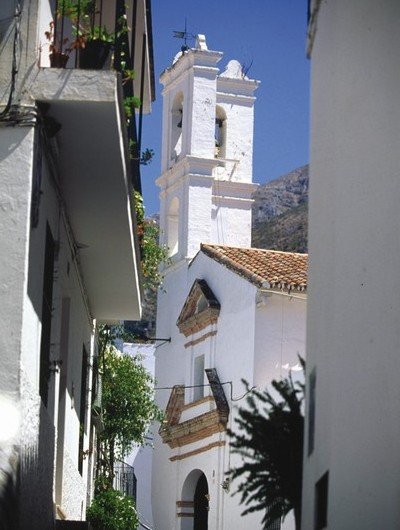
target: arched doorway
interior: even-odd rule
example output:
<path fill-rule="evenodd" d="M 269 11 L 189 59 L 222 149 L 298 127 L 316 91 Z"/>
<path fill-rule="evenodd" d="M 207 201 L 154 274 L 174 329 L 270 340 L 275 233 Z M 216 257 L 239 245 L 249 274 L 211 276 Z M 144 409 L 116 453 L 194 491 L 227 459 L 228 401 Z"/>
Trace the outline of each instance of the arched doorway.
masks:
<path fill-rule="evenodd" d="M 181 511 L 178 515 L 181 517 L 181 530 L 208 530 L 209 493 L 207 478 L 201 470 L 195 469 L 189 473 L 184 482 L 182 489 L 182 499 L 177 503 Z"/>
<path fill-rule="evenodd" d="M 194 498 L 194 523 L 193 530 L 208 530 L 208 512 L 209 508 L 208 503 L 208 486 L 207 479 L 203 473 L 198 480 L 195 491 Z"/>

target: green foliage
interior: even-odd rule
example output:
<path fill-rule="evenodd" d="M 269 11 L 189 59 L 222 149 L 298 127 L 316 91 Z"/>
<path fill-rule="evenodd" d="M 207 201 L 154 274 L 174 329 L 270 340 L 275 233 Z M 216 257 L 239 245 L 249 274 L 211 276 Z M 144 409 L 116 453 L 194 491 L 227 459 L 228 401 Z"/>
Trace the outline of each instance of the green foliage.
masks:
<path fill-rule="evenodd" d="M 155 154 L 153 149 L 146 148 L 144 151 L 142 151 L 140 159 L 140 164 L 143 165 L 148 165 L 152 162 L 154 155 Z"/>
<path fill-rule="evenodd" d="M 59 0 L 57 7 L 57 16 L 61 17 L 65 17 L 76 23 L 78 16 L 83 17 L 88 15 L 93 12 L 95 8 L 95 4 L 94 0 Z"/>
<path fill-rule="evenodd" d="M 125 97 L 123 101 L 126 118 L 129 120 L 132 116 L 135 108 L 139 108 L 141 103 L 140 99 L 138 97 L 132 96 L 127 96 L 129 97 Z"/>
<path fill-rule="evenodd" d="M 90 33 L 86 36 L 87 41 L 92 40 L 100 40 L 104 42 L 113 43 L 114 43 L 115 39 L 115 34 L 111 32 L 108 32 L 106 26 L 101 27 L 101 26 L 96 25 L 91 29 Z"/>
<path fill-rule="evenodd" d="M 99 359 L 100 370 L 102 377 L 102 410 L 103 428 L 98 434 L 98 479 L 97 490 L 108 489 L 112 484 L 115 459 L 122 459 L 131 451 L 133 444 L 145 444 L 145 435 L 152 420 L 161 420 L 162 415 L 154 401 L 154 379 L 141 363 L 141 358 L 123 354 L 114 347 L 112 343 L 119 335 L 119 327 L 100 326 L 98 331 Z"/>
<path fill-rule="evenodd" d="M 103 386 L 102 397 L 104 429 L 100 434 L 100 438 L 107 447 L 108 451 L 113 450 L 115 456 L 121 458 L 131 450 L 133 443 L 145 444 L 145 436 L 151 421 L 159 418 L 159 411 L 154 401 L 154 380 L 141 363 L 140 358 L 122 354 L 114 346 L 108 346 L 104 354 L 105 368 L 103 376 Z"/>
<path fill-rule="evenodd" d="M 135 210 L 136 214 L 136 219 L 138 226 L 142 225 L 144 223 L 145 217 L 145 210 L 143 198 L 141 194 L 137 191 L 134 191 Z"/>
<path fill-rule="evenodd" d="M 153 291 L 162 285 L 163 275 L 159 272 L 159 268 L 162 263 L 168 263 L 168 250 L 166 246 L 159 244 L 159 228 L 156 222 L 151 219 L 145 219 L 145 210 L 142 197 L 139 192 L 134 192 L 137 225 L 141 255 L 141 262 L 144 288 Z"/>
<path fill-rule="evenodd" d="M 97 494 L 94 498 L 90 506 L 87 510 L 87 519 L 90 523 L 93 530 L 133 530 L 138 527 L 139 521 L 133 499 L 126 496 L 111 488 Z"/>
<path fill-rule="evenodd" d="M 114 43 L 116 39 L 128 31 L 126 16 L 124 15 L 118 18 L 118 29 L 116 33 L 107 31 L 106 26 L 94 25 L 93 22 L 96 12 L 96 4 L 95 0 L 59 0 L 57 8 L 57 16 L 68 18 L 72 22 L 75 41 L 70 48 L 85 48 L 86 43 L 91 40 L 99 40 L 110 43 Z"/>
<path fill-rule="evenodd" d="M 145 150 L 141 152 L 140 157 L 140 159 L 138 155 L 137 144 L 133 139 L 129 139 L 129 152 L 131 160 L 139 160 L 140 164 L 143 165 L 148 165 L 152 162 L 154 155 L 154 150 L 150 148 L 146 148 Z"/>
<path fill-rule="evenodd" d="M 123 77 L 123 84 L 125 84 L 128 80 L 133 81 L 135 78 L 135 71 L 131 69 L 124 68 L 122 71 Z"/>
<path fill-rule="evenodd" d="M 235 421 L 240 429 L 237 433 L 229 431 L 233 452 L 243 457 L 243 465 L 229 472 L 229 479 L 245 478 L 236 491 L 241 494 L 241 502 L 247 506 L 242 515 L 256 511 L 266 511 L 262 521 L 265 530 L 274 522 L 287 515 L 290 510 L 294 509 L 297 530 L 300 528 L 304 417 L 301 410 L 301 405 L 304 395 L 304 384 L 294 384 L 291 375 L 289 378 L 278 381 L 272 381 L 272 386 L 282 399 L 278 402 L 269 391 L 254 391 L 247 399 L 247 407 L 239 409 L 239 415 Z"/>

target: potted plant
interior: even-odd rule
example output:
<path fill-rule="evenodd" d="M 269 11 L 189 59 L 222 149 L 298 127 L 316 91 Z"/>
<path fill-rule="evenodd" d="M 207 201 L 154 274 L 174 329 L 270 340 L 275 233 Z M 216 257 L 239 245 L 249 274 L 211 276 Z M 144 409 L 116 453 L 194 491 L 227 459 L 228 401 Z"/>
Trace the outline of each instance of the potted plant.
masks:
<path fill-rule="evenodd" d="M 108 65 L 107 64 L 111 57 L 111 51 L 115 38 L 114 33 L 108 33 L 105 27 L 101 28 L 100 26 L 94 26 L 89 33 L 81 36 L 79 56 L 79 66 L 83 69 L 101 69 Z"/>
<path fill-rule="evenodd" d="M 128 31 L 127 24 L 125 16 L 119 17 L 118 22 L 119 30 L 115 33 L 109 32 L 105 26 L 95 24 L 97 13 L 95 0 L 60 0 L 58 5 L 57 14 L 60 17 L 65 17 L 71 21 L 75 38 L 73 43 L 71 49 L 79 50 L 79 67 L 85 69 L 101 69 L 107 65 L 107 61 L 111 58 L 111 50 L 116 39 Z"/>
<path fill-rule="evenodd" d="M 54 21 L 51 21 L 49 25 L 49 30 L 45 32 L 45 36 L 49 42 L 49 52 L 50 66 L 54 68 L 65 68 L 69 58 L 71 52 L 71 48 L 63 47 L 69 42 L 69 38 L 64 38 L 59 42 L 57 43 L 54 31 L 55 26 Z"/>

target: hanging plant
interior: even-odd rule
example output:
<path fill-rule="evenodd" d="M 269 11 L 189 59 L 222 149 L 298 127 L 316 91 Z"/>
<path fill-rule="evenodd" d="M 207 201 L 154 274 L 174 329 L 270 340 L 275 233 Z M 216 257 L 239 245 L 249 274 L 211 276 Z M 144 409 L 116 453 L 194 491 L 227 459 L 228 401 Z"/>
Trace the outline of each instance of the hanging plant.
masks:
<path fill-rule="evenodd" d="M 126 96 L 123 101 L 124 104 L 125 114 L 128 121 L 132 116 L 136 108 L 140 108 L 141 103 L 140 99 L 135 96 Z"/>

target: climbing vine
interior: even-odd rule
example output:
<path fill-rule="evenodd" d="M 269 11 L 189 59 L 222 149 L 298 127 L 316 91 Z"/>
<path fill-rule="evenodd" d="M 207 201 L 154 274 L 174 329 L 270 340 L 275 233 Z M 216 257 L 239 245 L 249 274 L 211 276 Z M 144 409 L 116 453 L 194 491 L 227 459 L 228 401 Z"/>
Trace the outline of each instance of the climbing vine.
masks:
<path fill-rule="evenodd" d="M 148 289 L 154 292 L 162 284 L 163 276 L 160 270 L 160 265 L 168 263 L 168 249 L 166 245 L 159 245 L 159 238 L 160 230 L 157 222 L 153 219 L 145 219 L 145 208 L 143 203 L 143 199 L 139 192 L 135 191 L 134 193 L 136 213 L 137 226 L 139 241 L 141 252 L 141 262 L 143 278 L 143 285 L 145 290 Z"/>

